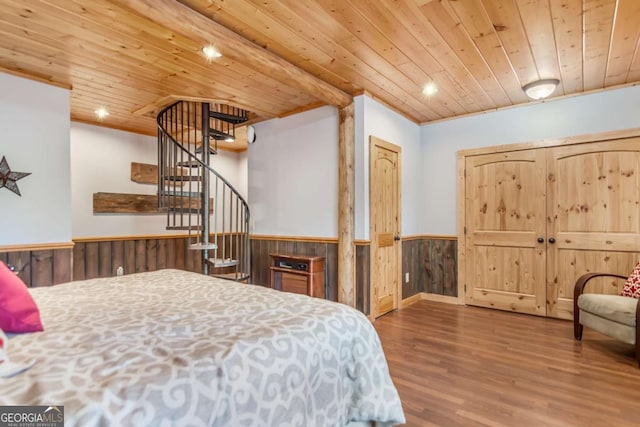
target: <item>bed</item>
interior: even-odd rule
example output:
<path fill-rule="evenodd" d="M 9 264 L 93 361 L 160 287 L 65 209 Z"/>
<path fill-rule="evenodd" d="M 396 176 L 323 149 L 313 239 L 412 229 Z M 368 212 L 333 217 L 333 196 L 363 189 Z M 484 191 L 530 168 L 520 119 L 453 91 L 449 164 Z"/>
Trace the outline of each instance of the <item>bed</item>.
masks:
<path fill-rule="evenodd" d="M 399 397 L 390 377 L 378 336 L 367 318 L 359 312 L 341 304 L 177 270 L 163 270 L 105 279 L 95 279 L 30 290 L 40 310 L 44 332 L 10 336 L 8 352 L 12 362 L 26 363 L 35 358 L 35 366 L 11 378 L 0 378 L 0 405 L 64 405 L 65 426 L 343 426 L 360 421 L 370 425 L 393 425 L 405 422 Z"/>

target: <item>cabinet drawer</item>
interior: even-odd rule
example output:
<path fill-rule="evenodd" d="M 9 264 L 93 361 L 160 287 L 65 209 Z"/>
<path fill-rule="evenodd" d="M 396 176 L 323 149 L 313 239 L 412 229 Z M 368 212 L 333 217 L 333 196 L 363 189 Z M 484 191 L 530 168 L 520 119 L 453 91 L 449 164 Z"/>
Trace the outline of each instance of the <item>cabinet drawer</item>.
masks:
<path fill-rule="evenodd" d="M 307 280 L 306 276 L 299 275 L 283 272 L 281 279 L 281 290 L 283 291 L 302 294 L 307 294 Z"/>

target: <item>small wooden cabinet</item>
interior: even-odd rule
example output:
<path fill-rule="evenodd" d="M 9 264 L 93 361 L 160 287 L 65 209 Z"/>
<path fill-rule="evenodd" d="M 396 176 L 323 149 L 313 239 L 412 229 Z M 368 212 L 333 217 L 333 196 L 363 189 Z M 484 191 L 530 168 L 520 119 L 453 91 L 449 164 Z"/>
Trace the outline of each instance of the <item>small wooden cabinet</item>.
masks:
<path fill-rule="evenodd" d="M 325 258 L 317 256 L 304 256 L 284 254 L 270 254 L 270 282 L 271 288 L 282 291 L 295 293 L 304 294 L 314 297 L 325 298 Z"/>

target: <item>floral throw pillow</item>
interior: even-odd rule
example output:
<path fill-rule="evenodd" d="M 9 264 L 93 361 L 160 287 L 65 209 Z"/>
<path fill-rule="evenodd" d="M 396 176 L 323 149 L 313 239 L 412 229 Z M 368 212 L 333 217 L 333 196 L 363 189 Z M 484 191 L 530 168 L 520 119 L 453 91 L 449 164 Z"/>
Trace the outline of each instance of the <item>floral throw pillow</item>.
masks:
<path fill-rule="evenodd" d="M 640 260 L 635 267 L 633 271 L 628 278 L 623 288 L 620 293 L 621 296 L 624 296 L 636 298 L 640 298 Z"/>

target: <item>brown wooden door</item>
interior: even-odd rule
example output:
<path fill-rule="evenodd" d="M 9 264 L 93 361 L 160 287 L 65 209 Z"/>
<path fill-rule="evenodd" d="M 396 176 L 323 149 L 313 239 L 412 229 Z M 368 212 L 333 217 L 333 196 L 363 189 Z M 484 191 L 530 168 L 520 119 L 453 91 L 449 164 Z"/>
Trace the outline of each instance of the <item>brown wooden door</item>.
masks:
<path fill-rule="evenodd" d="M 548 187 L 548 236 L 547 240 L 548 288 L 548 316 L 571 319 L 573 314 L 572 300 L 575 281 L 581 275 L 587 272 L 601 271 L 628 275 L 637 261 L 640 247 L 640 138 L 627 139 L 558 147 L 547 149 Z M 590 291 L 617 294 L 619 283 L 608 278 L 604 278 L 590 286 Z"/>
<path fill-rule="evenodd" d="M 466 216 L 466 304 L 475 305 L 544 316 L 546 312 L 545 289 L 545 184 L 545 149 L 526 150 L 466 157 L 466 169 L 465 208 Z"/>
<path fill-rule="evenodd" d="M 371 136 L 370 141 L 370 228 L 371 250 L 371 316 L 375 318 L 397 308 L 399 295 L 401 257 L 400 220 L 400 147 Z"/>

